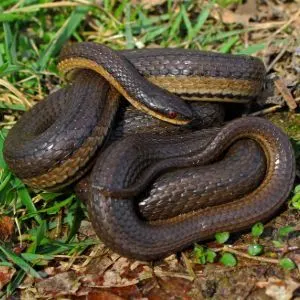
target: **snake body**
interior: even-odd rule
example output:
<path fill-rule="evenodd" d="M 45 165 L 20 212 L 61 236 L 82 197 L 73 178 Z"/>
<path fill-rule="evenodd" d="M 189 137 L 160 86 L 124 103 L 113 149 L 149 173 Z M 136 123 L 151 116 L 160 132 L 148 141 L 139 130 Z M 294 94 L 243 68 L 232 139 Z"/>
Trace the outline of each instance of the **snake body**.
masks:
<path fill-rule="evenodd" d="M 280 130 L 264 119 L 253 117 L 237 119 L 224 126 L 203 151 L 189 155 L 189 146 L 183 139 L 183 149 L 187 144 L 186 151 L 187 155 L 178 159 L 175 146 L 170 142 L 171 147 L 165 147 L 164 153 L 156 153 L 150 146 L 152 142 L 148 141 L 125 158 L 131 157 L 125 162 L 129 165 L 116 173 L 116 161 L 125 163 L 117 158 L 122 157 L 126 140 L 121 142 L 123 147 L 109 147 L 100 157 L 96 164 L 91 177 L 91 195 L 88 204 L 91 219 L 97 233 L 109 247 L 124 255 L 144 260 L 151 260 L 182 249 L 196 241 L 212 237 L 215 232 L 222 231 L 239 231 L 248 227 L 258 221 L 263 221 L 273 215 L 286 199 L 291 190 L 295 174 L 295 162 L 291 145 L 286 135 Z M 122 188 L 128 181 L 127 174 L 135 174 L 131 167 L 136 164 L 132 156 L 142 157 L 147 161 L 149 157 L 156 158 L 152 171 L 158 173 L 180 163 L 187 163 L 197 165 L 205 164 L 216 159 L 230 144 L 242 138 L 249 138 L 255 140 L 262 148 L 267 158 L 267 171 L 261 184 L 252 192 L 229 203 L 219 205 L 196 210 L 160 221 L 150 222 L 142 219 L 136 212 L 136 206 L 133 198 L 121 200 L 117 198 L 107 197 L 98 191 L 100 187 L 120 184 Z M 131 149 L 135 146 L 130 143 L 126 149 Z"/>
<path fill-rule="evenodd" d="M 264 83 L 265 69 L 260 60 L 246 56 L 238 56 L 179 49 L 147 49 L 143 51 L 114 51 L 104 46 L 91 43 L 79 43 L 62 50 L 58 68 L 71 82 L 68 86 L 54 93 L 23 116 L 10 132 L 5 142 L 4 155 L 9 166 L 15 174 L 32 187 L 46 189 L 57 189 L 77 180 L 90 168 L 96 154 L 100 153 L 91 175 L 90 197 L 87 202 L 91 220 L 98 235 L 107 245 L 121 254 L 140 259 L 154 259 L 182 249 L 192 242 L 210 237 L 217 231 L 237 231 L 245 228 L 257 221 L 269 218 L 285 200 L 292 187 L 295 174 L 295 162 L 292 148 L 286 135 L 268 121 L 252 117 L 238 119 L 228 123 L 225 127 L 202 133 L 194 130 L 207 125 L 205 107 L 180 99 L 234 102 L 246 103 L 259 96 Z M 132 105 L 152 117 L 138 116 L 144 120 L 148 127 L 159 128 L 153 117 L 176 125 L 163 125 L 165 131 L 157 130 L 154 136 L 147 133 L 148 129 L 141 129 L 139 134 L 134 135 L 135 130 L 123 121 L 116 126 L 116 117 L 121 104 L 120 95 L 124 96 Z M 238 165 L 244 157 L 253 162 L 253 169 L 250 163 L 240 170 L 243 176 L 233 175 L 230 166 Z M 179 206 L 169 214 L 165 212 L 158 216 L 159 207 L 166 201 L 176 208 L 176 198 Z M 211 195 L 226 194 L 224 198 L 214 199 L 204 208 L 205 199 L 212 199 Z M 119 133 L 109 139 L 109 132 L 115 127 L 119 128 Z M 199 172 L 210 175 L 212 180 L 204 182 Z M 112 142 L 117 136 L 124 136 L 124 130 L 129 135 L 120 141 Z M 175 184 L 179 191 L 171 196 Z M 196 184 L 198 180 L 202 182 L 202 188 Z M 169 135 L 174 130 L 178 135 Z M 225 154 L 224 161 L 218 161 Z M 232 144 L 242 139 L 232 148 Z M 192 205 L 195 198 L 198 204 Z M 106 143 L 111 144 L 104 150 Z M 211 193 L 206 193 L 211 186 Z M 175 171 L 178 167 L 183 170 Z"/>

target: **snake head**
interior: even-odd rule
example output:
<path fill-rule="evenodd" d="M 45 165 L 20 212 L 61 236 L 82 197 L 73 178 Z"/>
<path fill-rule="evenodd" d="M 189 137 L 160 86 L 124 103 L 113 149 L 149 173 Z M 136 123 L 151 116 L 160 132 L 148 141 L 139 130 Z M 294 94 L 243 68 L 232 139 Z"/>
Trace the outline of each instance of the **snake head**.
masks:
<path fill-rule="evenodd" d="M 171 111 L 168 113 L 168 117 L 171 119 L 175 119 L 177 116 L 177 112 L 173 111 Z"/>
<path fill-rule="evenodd" d="M 190 105 L 177 96 L 168 92 L 164 91 L 164 93 L 156 94 L 153 93 L 150 100 L 148 101 L 149 107 L 148 105 L 149 110 L 146 112 L 159 119 L 166 121 L 173 124 L 181 125 L 188 124 L 194 117 L 194 113 Z"/>

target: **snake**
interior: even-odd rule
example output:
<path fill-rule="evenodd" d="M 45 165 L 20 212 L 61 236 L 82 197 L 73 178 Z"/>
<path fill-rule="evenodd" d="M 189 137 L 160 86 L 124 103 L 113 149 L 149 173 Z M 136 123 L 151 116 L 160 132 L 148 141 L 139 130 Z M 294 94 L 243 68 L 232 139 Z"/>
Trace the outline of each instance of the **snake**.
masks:
<path fill-rule="evenodd" d="M 61 189 L 77 181 L 91 169 L 86 202 L 90 218 L 97 234 L 106 245 L 122 255 L 145 260 L 153 260 L 181 250 L 197 241 L 211 238 L 217 231 L 242 231 L 258 221 L 266 221 L 281 207 L 291 191 L 295 176 L 295 157 L 289 139 L 281 130 L 265 119 L 257 117 L 244 117 L 228 122 L 225 126 L 201 131 L 197 130 L 211 122 L 205 120 L 207 109 L 201 101 L 218 102 L 248 103 L 260 96 L 264 84 L 265 70 L 263 63 L 255 57 L 182 49 L 148 49 L 115 51 L 103 45 L 89 42 L 82 42 L 65 47 L 60 54 L 58 68 L 68 82 L 68 85 L 49 95 L 47 99 L 37 104 L 21 118 L 9 132 L 4 145 L 4 157 L 10 169 L 29 186 L 37 189 L 52 190 Z M 134 125 L 119 120 L 120 109 L 125 109 L 127 115 L 132 108 L 123 107 L 123 97 L 141 114 L 133 118 L 142 120 L 156 132 L 151 133 Z M 119 127 L 128 132 L 120 139 L 114 135 L 114 129 Z M 163 212 L 161 206 L 167 206 Z"/>

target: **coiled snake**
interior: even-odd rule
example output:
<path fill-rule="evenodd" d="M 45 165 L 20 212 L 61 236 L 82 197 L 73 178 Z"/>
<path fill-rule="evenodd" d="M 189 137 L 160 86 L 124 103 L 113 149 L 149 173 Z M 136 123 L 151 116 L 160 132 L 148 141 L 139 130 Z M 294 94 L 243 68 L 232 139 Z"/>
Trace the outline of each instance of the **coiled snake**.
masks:
<path fill-rule="evenodd" d="M 182 249 L 194 242 L 212 237 L 216 231 L 239 231 L 258 221 L 264 221 L 274 214 L 286 199 L 293 185 L 295 174 L 295 159 L 288 137 L 279 129 L 265 119 L 254 117 L 240 118 L 227 123 L 224 127 L 199 131 L 194 129 L 208 124 L 206 104 L 191 103 L 183 100 L 197 100 L 235 102 L 245 103 L 259 97 L 264 83 L 265 71 L 263 64 L 257 58 L 179 49 L 153 49 L 122 51 L 114 51 L 102 45 L 91 43 L 78 43 L 64 49 L 60 56 L 58 68 L 71 82 L 68 86 L 50 95 L 47 100 L 39 103 L 22 117 L 9 133 L 5 142 L 4 155 L 11 170 L 29 186 L 42 189 L 57 189 L 76 181 L 92 167 L 87 205 L 90 217 L 97 234 L 109 247 L 126 256 L 149 260 L 158 258 Z M 145 128 L 134 134 L 138 121 L 121 121 L 124 130 L 131 134 L 113 143 L 108 134 L 116 125 L 121 104 L 120 95 L 124 96 L 134 107 L 152 116 L 139 115 L 139 119 L 150 128 L 167 128 L 151 134 Z M 135 124 L 127 131 L 128 124 Z M 94 166 L 95 155 L 99 156 Z"/>

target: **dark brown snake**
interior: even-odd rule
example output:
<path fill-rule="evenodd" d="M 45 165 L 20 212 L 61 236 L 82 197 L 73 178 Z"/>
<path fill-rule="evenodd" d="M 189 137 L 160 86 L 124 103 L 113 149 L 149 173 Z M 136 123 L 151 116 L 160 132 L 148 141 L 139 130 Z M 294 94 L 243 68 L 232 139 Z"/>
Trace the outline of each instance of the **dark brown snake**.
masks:
<path fill-rule="evenodd" d="M 245 103 L 259 96 L 264 82 L 265 72 L 263 64 L 256 58 L 178 49 L 152 49 L 115 52 L 104 46 L 91 43 L 78 43 L 63 50 L 58 67 L 71 82 L 68 86 L 50 95 L 47 100 L 37 104 L 31 111 L 27 112 L 11 130 L 5 142 L 4 155 L 10 169 L 30 187 L 45 189 L 57 189 L 78 180 L 91 166 L 97 153 L 102 149 L 92 170 L 87 204 L 92 223 L 101 240 L 114 250 L 126 256 L 149 260 L 158 258 L 182 249 L 194 242 L 212 237 L 217 231 L 240 231 L 259 221 L 265 221 L 273 215 L 286 199 L 293 185 L 295 174 L 295 159 L 288 137 L 279 129 L 265 119 L 253 117 L 240 118 L 227 123 L 224 127 L 202 131 L 194 130 L 210 125 L 212 119 L 220 118 L 210 111 L 214 105 L 183 101 L 180 97 L 190 100 L 222 101 Z M 120 118 L 120 94 L 124 96 L 132 105 L 160 120 L 127 109 L 124 114 L 131 115 L 130 122 Z M 112 141 L 123 135 L 128 136 L 118 141 Z M 138 120 L 147 127 L 139 126 Z M 152 128 L 156 134 L 147 132 Z M 178 125 L 167 125 L 164 121 Z"/>

